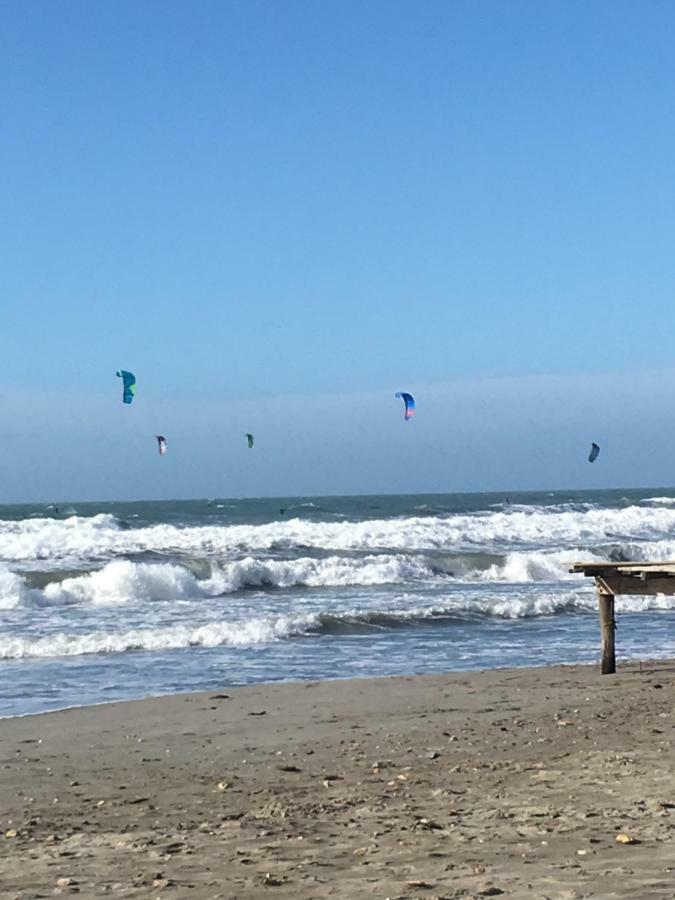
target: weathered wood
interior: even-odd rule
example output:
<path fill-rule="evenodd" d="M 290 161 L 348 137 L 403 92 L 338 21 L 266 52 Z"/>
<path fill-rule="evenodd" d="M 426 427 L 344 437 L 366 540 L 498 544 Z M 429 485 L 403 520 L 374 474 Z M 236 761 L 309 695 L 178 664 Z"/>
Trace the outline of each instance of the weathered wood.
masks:
<path fill-rule="evenodd" d="M 615 595 L 675 595 L 675 561 L 662 562 L 616 563 L 608 562 L 576 563 L 569 570 L 574 573 L 581 573 L 595 579 L 598 600 L 601 634 L 602 662 L 602 673 L 607 674 L 616 672 L 615 645 Z"/>
<path fill-rule="evenodd" d="M 570 569 L 570 573 L 580 573 L 591 576 L 601 573 L 639 574 L 643 573 L 648 574 L 663 573 L 669 575 L 675 575 L 675 561 L 661 562 L 617 563 L 609 562 L 575 563 Z"/>
<path fill-rule="evenodd" d="M 596 585 L 599 592 L 612 595 L 652 595 L 660 594 L 675 595 L 675 577 L 660 576 L 643 579 L 635 576 L 615 575 L 596 575 Z"/>
<path fill-rule="evenodd" d="M 598 586 L 598 595 L 602 653 L 601 670 L 602 674 L 612 674 L 616 673 L 615 637 L 614 595 L 602 592 Z"/>

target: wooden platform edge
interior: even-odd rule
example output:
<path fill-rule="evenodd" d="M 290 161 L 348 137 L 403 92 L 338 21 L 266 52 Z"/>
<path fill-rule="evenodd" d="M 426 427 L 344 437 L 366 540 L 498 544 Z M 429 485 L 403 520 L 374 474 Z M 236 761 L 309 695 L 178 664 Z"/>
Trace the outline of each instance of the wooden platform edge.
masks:
<path fill-rule="evenodd" d="M 601 670 L 603 674 L 612 674 L 616 672 L 615 633 L 616 628 L 615 611 L 615 595 L 675 595 L 675 561 L 630 563 L 605 561 L 590 563 L 574 563 L 568 572 L 594 578 L 598 601 L 601 638 Z"/>

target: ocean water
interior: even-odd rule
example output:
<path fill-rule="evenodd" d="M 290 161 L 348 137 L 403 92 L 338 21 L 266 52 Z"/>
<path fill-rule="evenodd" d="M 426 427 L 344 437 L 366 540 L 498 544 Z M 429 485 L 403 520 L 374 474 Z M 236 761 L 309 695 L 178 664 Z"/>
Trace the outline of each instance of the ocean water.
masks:
<path fill-rule="evenodd" d="M 63 504 L 58 506 L 0 506 L 0 715 L 13 715 L 102 701 L 255 682 L 412 673 L 597 660 L 599 638 L 593 584 L 567 571 L 572 561 L 604 559 L 675 559 L 675 489 L 627 491 L 381 496 Z M 629 597 L 619 598 L 617 643 L 620 657 L 675 656 L 675 597 Z"/>

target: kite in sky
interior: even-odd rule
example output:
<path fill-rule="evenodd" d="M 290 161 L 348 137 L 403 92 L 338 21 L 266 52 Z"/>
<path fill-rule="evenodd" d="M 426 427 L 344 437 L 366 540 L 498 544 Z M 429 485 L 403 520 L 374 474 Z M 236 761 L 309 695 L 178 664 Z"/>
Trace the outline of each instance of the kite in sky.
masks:
<path fill-rule="evenodd" d="M 160 455 L 164 455 L 167 451 L 167 443 L 166 438 L 162 435 L 154 435 L 158 443 L 158 450 Z"/>
<path fill-rule="evenodd" d="M 245 437 L 246 437 L 248 444 L 248 448 L 251 449 L 254 447 L 254 436 L 250 433 L 246 433 Z"/>
<path fill-rule="evenodd" d="M 403 400 L 405 408 L 404 415 L 404 420 L 409 420 L 412 416 L 415 410 L 415 401 L 411 394 L 406 392 L 397 392 L 395 395 L 396 398 L 400 398 Z"/>
<path fill-rule="evenodd" d="M 596 460 L 598 456 L 600 451 L 600 447 L 597 443 L 593 442 L 591 448 L 588 458 L 588 462 L 592 463 Z"/>
<path fill-rule="evenodd" d="M 125 370 L 120 370 L 115 374 L 123 380 L 123 403 L 127 404 L 131 404 L 136 392 L 136 378 L 132 373 Z"/>

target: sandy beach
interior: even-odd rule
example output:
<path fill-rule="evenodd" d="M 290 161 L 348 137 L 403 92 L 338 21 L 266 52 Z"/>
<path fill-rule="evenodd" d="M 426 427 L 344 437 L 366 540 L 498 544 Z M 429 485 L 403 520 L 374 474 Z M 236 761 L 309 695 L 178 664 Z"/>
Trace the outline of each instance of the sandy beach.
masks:
<path fill-rule="evenodd" d="M 675 665 L 668 662 L 625 667 L 613 678 L 586 667 L 499 670 L 470 674 L 258 686 L 91 707 L 2 721 L 0 728 L 1 897 L 25 899 L 77 893 L 81 896 L 200 898 L 447 898 L 675 898 L 675 755 L 673 748 Z"/>

